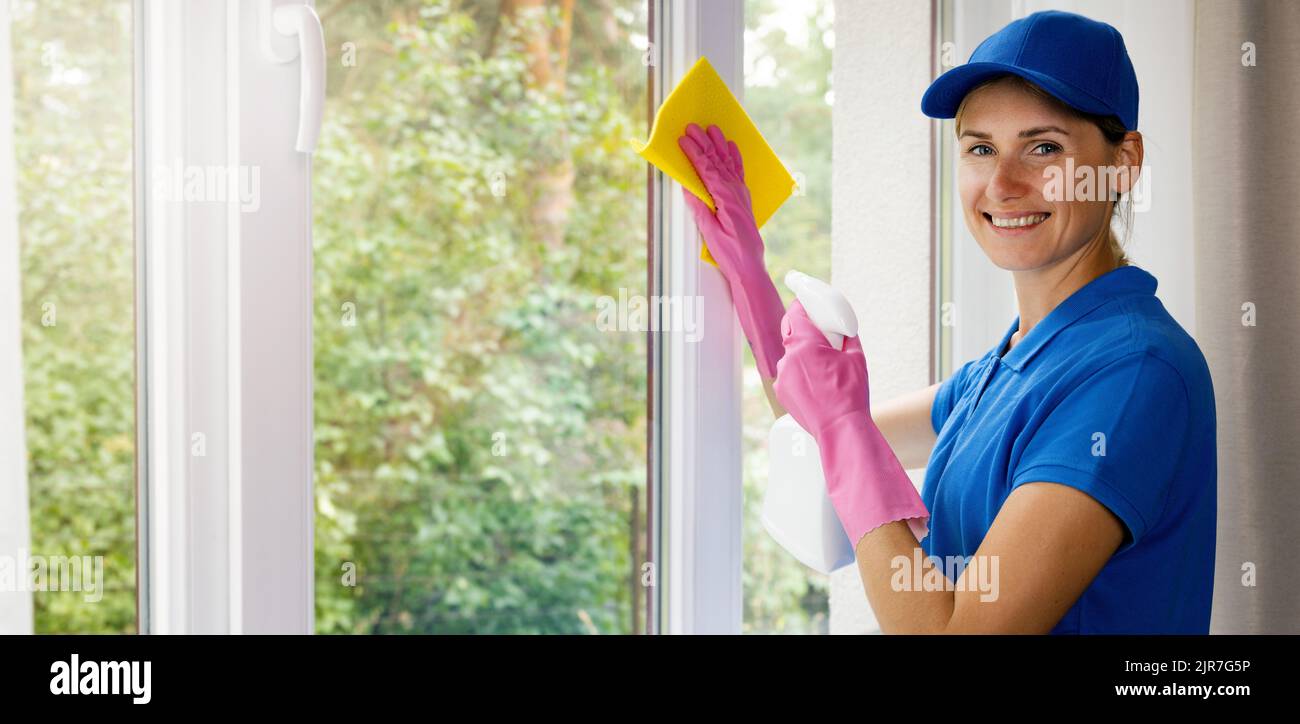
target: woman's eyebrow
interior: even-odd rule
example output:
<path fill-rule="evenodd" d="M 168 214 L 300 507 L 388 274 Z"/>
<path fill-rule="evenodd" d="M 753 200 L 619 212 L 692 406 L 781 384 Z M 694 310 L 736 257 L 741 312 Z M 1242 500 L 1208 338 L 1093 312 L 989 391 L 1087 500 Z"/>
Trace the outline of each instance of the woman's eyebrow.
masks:
<path fill-rule="evenodd" d="M 1022 131 L 1017 135 L 1021 138 L 1025 138 L 1043 134 L 1043 133 L 1054 132 L 1064 135 L 1070 135 L 1067 131 L 1056 126 L 1039 126 Z"/>
<path fill-rule="evenodd" d="M 1026 138 L 1049 132 L 1054 132 L 1069 136 L 1067 131 L 1056 126 L 1041 126 L 1024 130 L 1019 133 L 1017 137 Z M 980 139 L 991 140 L 991 134 L 970 130 L 965 130 L 960 134 L 959 139 L 969 135 Z"/>

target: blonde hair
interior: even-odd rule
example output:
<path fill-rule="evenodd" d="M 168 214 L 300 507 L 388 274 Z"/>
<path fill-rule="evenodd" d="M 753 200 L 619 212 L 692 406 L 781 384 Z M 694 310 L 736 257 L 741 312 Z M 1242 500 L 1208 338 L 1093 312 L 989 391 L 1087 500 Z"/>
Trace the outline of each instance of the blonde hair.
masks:
<path fill-rule="evenodd" d="M 1069 106 L 1033 82 L 1018 75 L 1008 73 L 993 77 L 979 84 L 965 95 L 955 114 L 955 126 L 957 135 L 961 134 L 961 120 L 967 102 L 975 91 L 1002 81 L 1009 81 L 1014 85 L 1052 104 L 1068 116 L 1093 123 L 1099 128 L 1107 142 L 1113 147 L 1118 147 L 1128 132 L 1122 121 L 1117 116 L 1089 114 Z M 1116 237 L 1112 224 L 1107 224 L 1107 246 L 1118 266 L 1125 266 L 1131 263 L 1123 247 L 1131 237 L 1133 205 L 1131 193 L 1121 193 L 1113 196 L 1112 221 L 1118 217 L 1124 230 L 1123 241 Z"/>

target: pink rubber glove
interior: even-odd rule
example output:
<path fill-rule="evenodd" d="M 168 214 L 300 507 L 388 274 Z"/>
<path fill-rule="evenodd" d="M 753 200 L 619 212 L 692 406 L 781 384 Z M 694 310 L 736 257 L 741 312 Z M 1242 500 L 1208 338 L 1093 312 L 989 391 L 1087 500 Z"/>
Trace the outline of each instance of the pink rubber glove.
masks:
<path fill-rule="evenodd" d="M 833 348 L 809 318 L 801 303 L 795 301 L 781 322 L 785 352 L 779 364 L 774 390 L 778 399 L 801 426 L 817 440 L 830 499 L 855 550 L 863 535 L 886 523 L 905 519 L 919 543 L 927 534 L 929 514 L 904 469 L 871 417 L 867 367 L 859 338 L 845 338 L 842 352 Z"/>
<path fill-rule="evenodd" d="M 697 124 L 690 124 L 678 143 L 694 167 L 714 202 L 716 214 L 702 201 L 683 188 L 684 197 L 693 214 L 710 253 L 728 284 L 739 321 L 754 354 L 760 373 L 767 378 L 775 378 L 777 362 L 783 354 L 780 323 L 785 310 L 779 295 L 764 266 L 764 246 L 753 214 L 750 193 L 744 182 L 743 159 L 736 144 L 726 140 L 718 126 L 711 126 L 706 134 Z"/>

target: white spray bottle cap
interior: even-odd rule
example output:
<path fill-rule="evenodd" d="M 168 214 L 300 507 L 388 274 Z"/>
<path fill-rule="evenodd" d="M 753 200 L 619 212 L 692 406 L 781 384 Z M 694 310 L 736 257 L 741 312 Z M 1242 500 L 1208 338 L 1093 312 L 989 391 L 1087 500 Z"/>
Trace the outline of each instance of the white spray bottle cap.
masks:
<path fill-rule="evenodd" d="M 842 351 L 844 338 L 856 336 L 858 332 L 858 323 L 855 313 L 845 297 L 837 290 L 828 284 L 814 277 L 792 269 L 785 277 L 785 284 L 796 296 L 808 314 L 811 321 L 826 337 L 831 346 Z"/>

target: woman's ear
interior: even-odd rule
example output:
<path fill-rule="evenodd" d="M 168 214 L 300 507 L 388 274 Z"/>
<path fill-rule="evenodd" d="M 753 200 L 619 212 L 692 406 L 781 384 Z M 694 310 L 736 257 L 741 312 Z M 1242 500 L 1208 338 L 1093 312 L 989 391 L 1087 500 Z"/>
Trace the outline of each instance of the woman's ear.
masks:
<path fill-rule="evenodd" d="M 1144 154 L 1143 139 L 1141 133 L 1134 131 L 1129 131 L 1121 141 L 1116 150 L 1115 163 L 1118 172 L 1114 175 L 1117 184 L 1113 194 L 1121 194 L 1130 192 L 1136 185 L 1141 171 Z"/>

